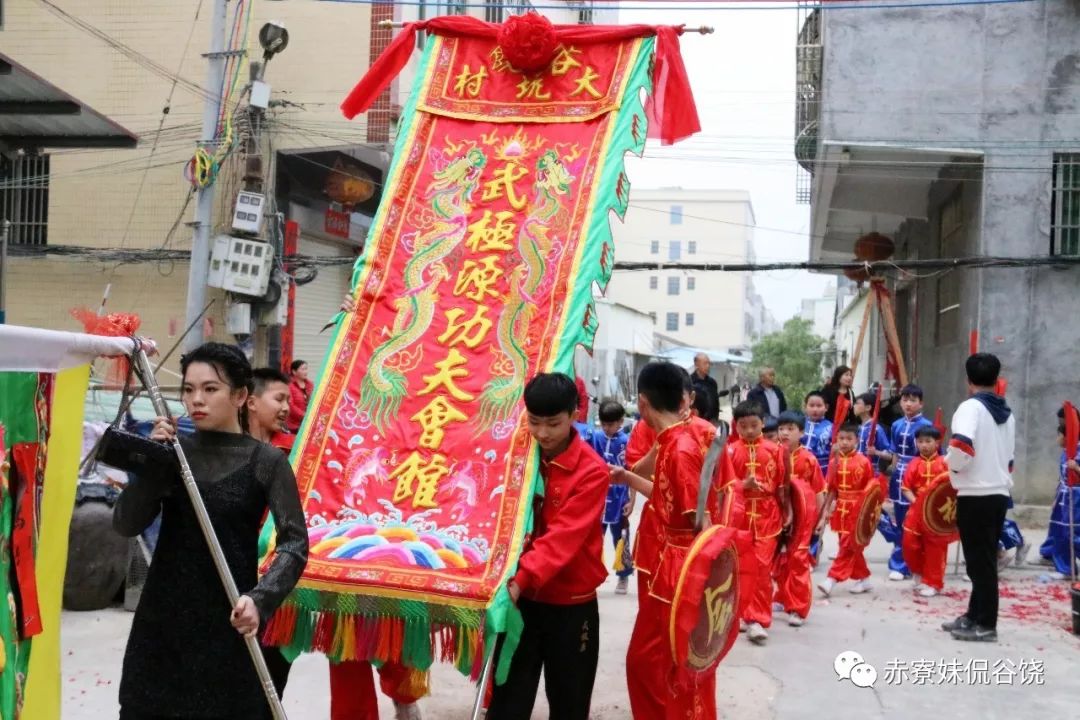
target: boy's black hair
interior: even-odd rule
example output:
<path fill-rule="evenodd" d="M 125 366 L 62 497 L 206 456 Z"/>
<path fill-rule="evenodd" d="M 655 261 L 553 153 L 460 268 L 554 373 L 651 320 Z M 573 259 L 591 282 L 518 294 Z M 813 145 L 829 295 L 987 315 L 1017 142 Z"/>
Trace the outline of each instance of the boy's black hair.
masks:
<path fill-rule="evenodd" d="M 871 408 L 875 405 L 877 398 L 876 393 L 869 392 L 858 395 L 856 398 L 857 401 L 862 401 L 864 405 L 866 405 Z"/>
<path fill-rule="evenodd" d="M 1001 370 L 1001 361 L 993 354 L 980 352 L 969 356 L 964 364 L 968 380 L 972 385 L 984 387 L 991 387 L 996 384 Z"/>
<path fill-rule="evenodd" d="M 840 426 L 838 433 L 851 433 L 858 437 L 860 430 L 860 426 L 855 423 L 845 423 Z"/>
<path fill-rule="evenodd" d="M 804 399 L 804 405 L 812 397 L 818 397 L 825 401 L 824 394 L 819 390 L 815 390 L 808 392 Z"/>
<path fill-rule="evenodd" d="M 784 411 L 779 416 L 777 420 L 777 426 L 791 424 L 796 425 L 802 432 L 805 428 L 805 416 L 801 413 L 793 411 Z"/>
<path fill-rule="evenodd" d="M 258 396 L 262 394 L 268 385 L 275 382 L 279 382 L 288 386 L 290 381 L 287 375 L 275 368 L 269 367 L 261 367 L 253 370 L 252 375 L 253 379 L 252 394 Z"/>
<path fill-rule="evenodd" d="M 293 361 L 290 365 L 291 372 L 295 372 L 298 369 L 303 365 L 307 364 L 306 361 L 297 359 Z"/>
<path fill-rule="evenodd" d="M 704 417 L 709 408 L 708 400 L 704 393 L 694 393 L 693 407 L 697 412 L 699 416 Z"/>
<path fill-rule="evenodd" d="M 1064 420 L 1065 416 L 1065 408 L 1063 404 L 1057 411 L 1056 416 L 1059 420 Z M 1080 418 L 1080 407 L 1073 406 L 1073 408 L 1076 415 L 1079 420 Z"/>
<path fill-rule="evenodd" d="M 920 386 L 913 384 L 907 384 L 900 390 L 900 398 L 907 396 L 915 397 L 921 400 L 925 399 L 923 390 Z"/>
<path fill-rule="evenodd" d="M 751 401 L 743 401 L 736 406 L 733 411 L 733 418 L 736 422 L 740 419 L 753 416 L 762 419 L 764 418 L 764 411 L 758 403 Z"/>
<path fill-rule="evenodd" d="M 763 432 L 773 432 L 778 431 L 779 425 L 780 424 L 778 418 L 771 415 L 766 415 L 763 421 Z"/>
<path fill-rule="evenodd" d="M 689 375 L 686 370 L 675 364 L 664 361 L 655 361 L 646 364 L 639 373 L 637 383 L 639 394 L 644 395 L 654 409 L 660 412 L 674 413 L 679 411 L 686 388 L 689 386 Z"/>
<path fill-rule="evenodd" d="M 602 423 L 615 422 L 620 422 L 626 417 L 625 409 L 619 402 L 612 399 L 605 399 L 601 401 L 598 410 L 598 415 L 599 419 Z"/>
<path fill-rule="evenodd" d="M 575 417 L 578 411 L 578 391 L 573 379 L 563 373 L 539 373 L 528 382 L 524 390 L 524 402 L 528 413 L 540 417 L 552 417 L 565 413 Z"/>
<path fill-rule="evenodd" d="M 1066 433 L 1066 427 L 1063 421 L 1058 424 L 1057 433 L 1060 435 L 1064 436 Z"/>
<path fill-rule="evenodd" d="M 916 431 L 915 435 L 916 439 L 923 437 L 931 437 L 936 440 L 941 441 L 941 432 L 936 427 L 930 426 L 922 426 Z"/>

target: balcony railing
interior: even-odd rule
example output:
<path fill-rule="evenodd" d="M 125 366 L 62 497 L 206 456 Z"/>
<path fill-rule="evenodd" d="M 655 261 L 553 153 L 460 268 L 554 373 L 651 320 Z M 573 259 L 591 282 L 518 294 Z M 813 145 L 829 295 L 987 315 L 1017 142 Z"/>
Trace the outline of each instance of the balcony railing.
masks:
<path fill-rule="evenodd" d="M 796 202 L 808 203 L 810 199 L 812 177 L 817 151 L 822 81 L 822 47 L 821 12 L 816 3 L 800 0 L 798 12 L 799 26 L 796 49 L 796 75 L 795 156 L 800 166 L 796 171 Z"/>

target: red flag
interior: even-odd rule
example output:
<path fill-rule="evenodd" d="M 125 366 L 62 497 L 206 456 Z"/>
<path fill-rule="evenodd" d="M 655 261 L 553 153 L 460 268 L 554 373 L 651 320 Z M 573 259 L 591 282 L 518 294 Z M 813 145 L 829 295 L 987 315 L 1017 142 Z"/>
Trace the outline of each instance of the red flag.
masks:
<path fill-rule="evenodd" d="M 999 378 L 995 387 L 995 394 L 1004 397 L 1007 391 L 1008 386 L 1008 382 L 1006 378 Z"/>
<path fill-rule="evenodd" d="M 970 330 L 969 343 L 969 354 L 973 355 L 978 352 L 979 334 L 978 330 Z"/>
<path fill-rule="evenodd" d="M 836 406 L 833 421 L 834 423 L 832 433 L 831 442 L 835 443 L 840 427 L 845 423 L 851 407 L 851 402 L 847 395 L 841 394 L 837 396 Z"/>
<path fill-rule="evenodd" d="M 941 407 L 938 407 L 934 418 L 933 425 L 939 432 L 944 439 L 946 432 L 946 427 L 944 423 L 943 411 Z"/>
<path fill-rule="evenodd" d="M 879 384 L 876 393 L 875 402 L 871 422 L 867 443 L 867 449 L 874 449 L 876 442 L 876 434 L 879 422 L 879 418 L 881 403 L 883 384 Z"/>
<path fill-rule="evenodd" d="M 1080 443 L 1080 419 L 1075 408 L 1070 402 L 1066 401 L 1064 405 L 1065 439 L 1065 449 L 1067 459 L 1075 459 Z M 1067 472 L 1068 486 L 1073 487 L 1080 485 L 1080 474 L 1070 468 Z"/>

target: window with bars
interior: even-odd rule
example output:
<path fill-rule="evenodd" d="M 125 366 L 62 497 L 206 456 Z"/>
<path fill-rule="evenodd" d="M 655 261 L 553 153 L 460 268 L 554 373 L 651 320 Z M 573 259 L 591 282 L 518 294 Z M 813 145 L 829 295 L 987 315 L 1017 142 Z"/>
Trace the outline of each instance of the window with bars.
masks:
<path fill-rule="evenodd" d="M 688 277 L 686 286 L 688 291 L 692 291 L 696 289 L 696 277 Z"/>
<path fill-rule="evenodd" d="M 0 154 L 0 221 L 7 219 L 10 223 L 8 240 L 10 245 L 39 246 L 47 244 L 49 199 L 50 157 L 46 155 L 27 155 L 9 158 Z"/>
<path fill-rule="evenodd" d="M 1080 153 L 1056 153 L 1053 158 L 1053 178 L 1051 243 L 1050 254 L 1055 255 L 1080 255 Z"/>
<path fill-rule="evenodd" d="M 493 23 L 502 23 L 504 16 L 504 9 L 502 0 L 486 0 L 485 11 L 485 21 Z"/>
<path fill-rule="evenodd" d="M 676 312 L 668 312 L 666 315 L 666 331 L 679 331 L 679 314 Z"/>
<path fill-rule="evenodd" d="M 578 12 L 578 24 L 591 25 L 595 22 L 594 15 L 594 9 L 591 0 L 586 0 L 582 5 Z"/>
<path fill-rule="evenodd" d="M 687 250 L 688 254 L 693 255 L 697 253 L 697 241 L 688 241 L 687 246 Z"/>
<path fill-rule="evenodd" d="M 960 335 L 960 284 L 954 273 L 940 277 L 937 281 L 937 313 L 935 329 L 936 344 L 940 346 L 956 342 Z M 956 191 L 941 207 L 939 211 L 937 224 L 940 258 L 954 258 L 963 253 L 964 234 L 963 209 L 960 192 Z"/>
<path fill-rule="evenodd" d="M 448 0 L 445 4 L 445 15 L 465 15 L 467 7 L 467 0 Z"/>
<path fill-rule="evenodd" d="M 654 240 L 650 242 L 650 254 L 655 254 L 653 255 L 659 254 L 659 246 L 660 244 L 658 240 Z"/>
<path fill-rule="evenodd" d="M 685 324 L 687 327 L 694 326 L 695 322 L 695 314 L 692 312 L 687 312 L 685 315 Z"/>
<path fill-rule="evenodd" d="M 649 289 L 654 290 L 658 289 L 658 277 L 654 275 L 649 277 Z"/>
<path fill-rule="evenodd" d="M 680 294 L 680 278 L 677 276 L 673 276 L 667 278 L 667 294 L 670 295 L 676 296 Z"/>

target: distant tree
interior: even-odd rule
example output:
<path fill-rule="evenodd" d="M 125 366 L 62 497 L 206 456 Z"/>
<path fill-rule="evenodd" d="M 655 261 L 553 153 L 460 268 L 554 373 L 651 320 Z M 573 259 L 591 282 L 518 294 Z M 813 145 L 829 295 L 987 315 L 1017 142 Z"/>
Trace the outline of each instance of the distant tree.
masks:
<path fill-rule="evenodd" d="M 752 363 L 753 377 L 763 368 L 772 367 L 776 372 L 776 383 L 784 392 L 790 409 L 801 409 L 804 396 L 812 390 L 818 389 L 822 386 L 821 366 L 823 339 L 813 334 L 811 322 L 797 317 L 787 321 L 780 331 L 764 337 L 752 347 L 753 359 Z"/>

